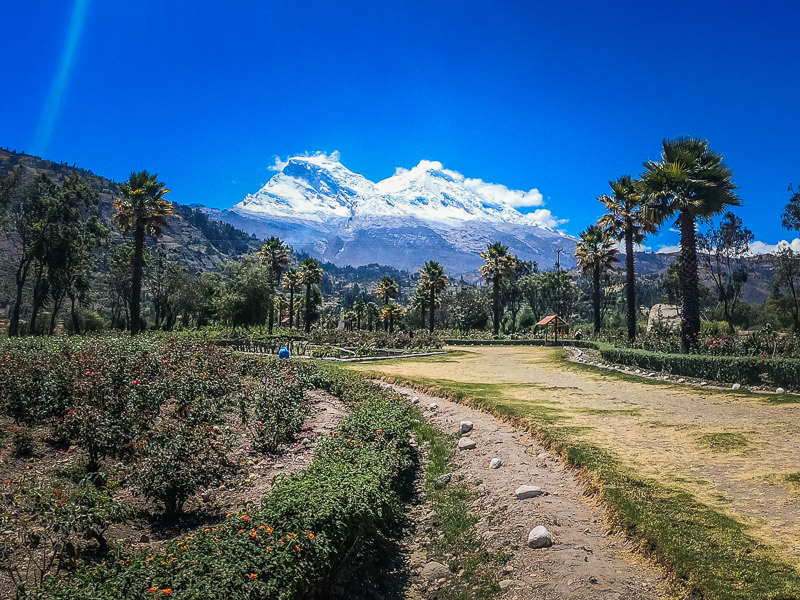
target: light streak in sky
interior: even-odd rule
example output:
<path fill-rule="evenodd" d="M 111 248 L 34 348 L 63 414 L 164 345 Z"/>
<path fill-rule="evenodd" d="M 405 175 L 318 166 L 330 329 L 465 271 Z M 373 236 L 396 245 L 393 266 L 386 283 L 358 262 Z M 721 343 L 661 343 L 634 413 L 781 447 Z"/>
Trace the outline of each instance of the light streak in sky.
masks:
<path fill-rule="evenodd" d="M 89 0 L 75 0 L 69 25 L 65 44 L 58 69 L 51 86 L 39 123 L 33 145 L 33 154 L 42 155 L 46 150 L 57 121 L 62 101 L 68 82 L 76 51 L 84 25 L 89 4 Z"/>

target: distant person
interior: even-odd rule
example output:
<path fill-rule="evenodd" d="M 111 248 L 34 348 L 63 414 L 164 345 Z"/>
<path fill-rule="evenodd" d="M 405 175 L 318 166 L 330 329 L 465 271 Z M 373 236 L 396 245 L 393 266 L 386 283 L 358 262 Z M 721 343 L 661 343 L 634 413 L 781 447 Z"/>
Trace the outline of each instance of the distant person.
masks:
<path fill-rule="evenodd" d="M 579 328 L 579 329 L 575 331 L 574 335 L 574 339 L 577 340 L 581 340 L 582 338 L 582 329 Z"/>
<path fill-rule="evenodd" d="M 280 348 L 278 355 L 280 359 L 289 359 L 290 357 L 290 353 L 289 349 L 285 346 L 284 346 Z"/>

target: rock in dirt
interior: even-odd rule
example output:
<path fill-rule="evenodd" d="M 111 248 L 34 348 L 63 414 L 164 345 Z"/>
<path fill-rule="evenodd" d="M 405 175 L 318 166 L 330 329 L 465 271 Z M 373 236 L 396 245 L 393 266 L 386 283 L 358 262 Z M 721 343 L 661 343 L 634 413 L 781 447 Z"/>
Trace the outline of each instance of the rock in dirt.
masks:
<path fill-rule="evenodd" d="M 446 485 L 451 481 L 452 477 L 452 473 L 446 473 L 437 478 L 437 482 L 441 485 Z"/>
<path fill-rule="evenodd" d="M 476 443 L 468 437 L 463 437 L 458 441 L 458 446 L 459 450 L 468 450 L 476 448 Z"/>
<path fill-rule="evenodd" d="M 494 469 L 498 469 L 502 464 L 502 463 L 501 459 L 497 458 L 493 458 L 490 462 L 490 468 Z"/>
<path fill-rule="evenodd" d="M 684 378 L 680 378 L 679 380 L 678 378 L 678 383 L 681 384 L 686 383 L 686 379 Z"/>
<path fill-rule="evenodd" d="M 424 566 L 421 573 L 422 578 L 431 581 L 435 581 L 439 579 L 449 577 L 450 571 L 446 566 L 441 563 L 435 561 L 431 561 Z"/>
<path fill-rule="evenodd" d="M 734 383 L 732 386 L 732 390 L 739 390 L 741 387 L 742 386 L 738 383 Z"/>
<path fill-rule="evenodd" d="M 415 404 L 419 404 L 419 398 L 415 396 L 411 399 L 411 403 L 417 405 Z"/>
<path fill-rule="evenodd" d="M 517 488 L 515 495 L 518 500 L 522 500 L 539 496 L 543 494 L 543 491 L 540 487 L 528 484 L 524 484 Z"/>
<path fill-rule="evenodd" d="M 701 384 L 699 385 L 704 387 L 708 385 L 707 382 L 704 381 L 700 383 Z"/>
<path fill-rule="evenodd" d="M 783 394 L 785 393 L 785 389 L 780 387 L 778 387 L 775 393 L 778 394 Z"/>
<path fill-rule="evenodd" d="M 429 406 L 430 410 L 434 410 L 438 409 L 438 404 L 435 403 L 431 403 Z"/>
<path fill-rule="evenodd" d="M 510 579 L 506 579 L 499 582 L 499 586 L 501 590 L 504 590 L 512 586 L 519 585 L 521 582 L 514 580 Z"/>
<path fill-rule="evenodd" d="M 473 430 L 473 423 L 470 421 L 461 421 L 460 423 L 460 427 L 461 433 L 465 434 L 468 433 Z"/>
<path fill-rule="evenodd" d="M 539 525 L 531 530 L 528 536 L 528 545 L 532 548 L 539 548 L 550 547 L 552 544 L 552 538 L 545 526 Z"/>

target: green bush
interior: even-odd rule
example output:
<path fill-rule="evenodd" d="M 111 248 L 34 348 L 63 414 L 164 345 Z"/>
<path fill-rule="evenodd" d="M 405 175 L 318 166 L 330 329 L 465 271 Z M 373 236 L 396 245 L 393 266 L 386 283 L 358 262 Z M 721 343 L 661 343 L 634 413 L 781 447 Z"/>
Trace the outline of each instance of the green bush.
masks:
<path fill-rule="evenodd" d="M 756 385 L 767 384 L 796 389 L 800 388 L 800 359 L 780 359 L 763 357 L 747 357 L 683 354 L 666 354 L 641 350 L 612 348 L 600 350 L 602 358 L 610 362 L 638 367 L 642 369 L 722 382 Z"/>
<path fill-rule="evenodd" d="M 378 538 L 403 512 L 399 495 L 406 470 L 412 466 L 409 434 L 420 416 L 408 403 L 398 403 L 392 394 L 359 377 L 324 366 L 314 372 L 306 370 L 303 375 L 335 393 L 346 390 L 343 399 L 354 408 L 352 414 L 340 423 L 339 428 L 319 444 L 312 465 L 299 473 L 279 480 L 260 506 L 226 518 L 224 522 L 202 530 L 170 544 L 162 554 L 122 553 L 113 562 L 80 569 L 68 579 L 52 578 L 44 584 L 39 598 L 76 600 L 124 598 L 144 600 L 167 593 L 182 600 L 197 600 L 222 596 L 234 600 L 255 598 L 296 599 L 324 595 L 330 583 L 343 574 L 358 571 L 360 550 Z"/>

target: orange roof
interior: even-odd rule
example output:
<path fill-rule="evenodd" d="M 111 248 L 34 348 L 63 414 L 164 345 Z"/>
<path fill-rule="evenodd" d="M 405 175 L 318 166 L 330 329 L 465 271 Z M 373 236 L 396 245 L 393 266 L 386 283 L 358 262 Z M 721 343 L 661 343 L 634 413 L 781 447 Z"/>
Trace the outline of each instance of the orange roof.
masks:
<path fill-rule="evenodd" d="M 550 315 L 545 317 L 536 324 L 536 326 L 545 326 L 554 323 L 558 327 L 563 326 L 567 326 L 567 324 L 562 318 L 557 315 Z"/>

